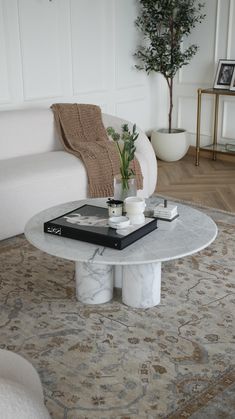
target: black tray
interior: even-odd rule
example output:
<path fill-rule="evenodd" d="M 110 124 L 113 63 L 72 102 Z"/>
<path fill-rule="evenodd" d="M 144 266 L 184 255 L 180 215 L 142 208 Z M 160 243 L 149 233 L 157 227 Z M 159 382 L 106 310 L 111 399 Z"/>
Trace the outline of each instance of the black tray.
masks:
<path fill-rule="evenodd" d="M 84 205 L 72 211 L 66 213 L 49 221 L 44 223 L 44 232 L 54 235 L 92 243 L 121 250 L 133 243 L 150 232 L 157 228 L 157 219 L 149 217 L 145 217 L 145 224 L 138 226 L 131 226 L 121 230 L 116 230 L 108 226 L 108 209 L 106 208 L 90 205 Z"/>

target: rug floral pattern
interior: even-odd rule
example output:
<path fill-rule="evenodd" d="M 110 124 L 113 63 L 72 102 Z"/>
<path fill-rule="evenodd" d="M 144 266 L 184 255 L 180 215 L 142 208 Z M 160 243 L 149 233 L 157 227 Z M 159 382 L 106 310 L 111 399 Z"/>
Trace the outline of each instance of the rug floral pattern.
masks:
<path fill-rule="evenodd" d="M 176 418 L 235 418 L 234 378 L 235 342 L 234 310 L 235 302 L 235 241 L 234 216 L 211 211 L 207 212 L 217 223 L 219 230 L 218 237 L 210 247 L 190 257 L 165 263 L 163 267 L 161 304 L 154 308 L 142 310 L 129 308 L 121 303 L 120 296 L 116 295 L 112 302 L 103 305 L 85 306 L 75 300 L 74 264 L 48 255 L 32 247 L 25 239 L 23 235 L 4 241 L 0 244 L 0 347 L 9 349 L 22 355 L 34 365 L 39 373 L 43 384 L 47 407 L 53 419 L 81 419 Z"/>

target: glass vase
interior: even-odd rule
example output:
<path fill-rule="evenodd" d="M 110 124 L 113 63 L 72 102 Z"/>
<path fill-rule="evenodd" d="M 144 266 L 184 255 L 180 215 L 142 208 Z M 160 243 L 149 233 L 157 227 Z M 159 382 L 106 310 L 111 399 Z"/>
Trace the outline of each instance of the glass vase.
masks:
<path fill-rule="evenodd" d="M 129 179 L 123 178 L 119 175 L 114 177 L 114 199 L 123 201 L 128 197 L 137 195 L 136 179 L 135 177 L 127 178 Z"/>

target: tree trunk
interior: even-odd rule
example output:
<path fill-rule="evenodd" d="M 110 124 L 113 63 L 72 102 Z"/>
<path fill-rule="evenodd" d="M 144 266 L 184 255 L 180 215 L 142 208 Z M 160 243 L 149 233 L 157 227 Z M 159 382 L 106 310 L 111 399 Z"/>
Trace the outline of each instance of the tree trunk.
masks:
<path fill-rule="evenodd" d="M 173 102 L 173 78 L 170 78 L 169 81 L 169 85 L 168 83 L 169 89 L 170 102 L 169 106 L 168 123 L 168 127 L 169 133 L 171 133 L 172 127 L 172 118 Z"/>

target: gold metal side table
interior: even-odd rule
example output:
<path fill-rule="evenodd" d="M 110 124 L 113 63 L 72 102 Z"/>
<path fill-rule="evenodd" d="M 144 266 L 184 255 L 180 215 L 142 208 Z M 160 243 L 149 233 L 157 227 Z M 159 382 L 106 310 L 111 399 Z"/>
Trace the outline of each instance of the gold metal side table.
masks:
<path fill-rule="evenodd" d="M 195 165 L 197 166 L 199 165 L 200 151 L 200 138 L 201 116 L 201 102 L 202 94 L 208 94 L 213 95 L 215 96 L 214 115 L 214 127 L 213 132 L 212 155 L 212 159 L 216 161 L 217 145 L 217 135 L 218 121 L 219 101 L 219 97 L 222 96 L 235 96 L 235 91 L 220 89 L 209 88 L 207 89 L 198 89 L 197 112 L 197 119 L 196 142 L 196 156 Z"/>

